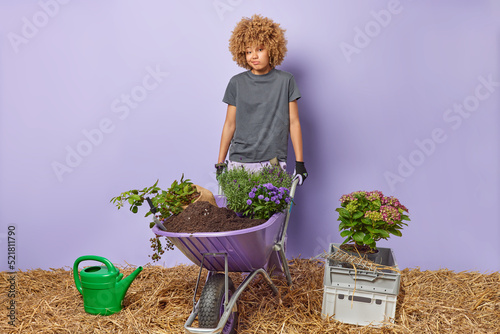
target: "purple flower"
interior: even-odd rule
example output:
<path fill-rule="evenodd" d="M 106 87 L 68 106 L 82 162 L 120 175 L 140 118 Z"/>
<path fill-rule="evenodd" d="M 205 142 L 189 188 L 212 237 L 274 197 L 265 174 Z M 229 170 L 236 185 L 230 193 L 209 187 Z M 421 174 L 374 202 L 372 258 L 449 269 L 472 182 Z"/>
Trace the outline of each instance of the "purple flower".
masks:
<path fill-rule="evenodd" d="M 259 199 L 261 200 L 264 199 L 264 195 L 259 195 L 258 198 Z"/>
<path fill-rule="evenodd" d="M 252 200 L 248 199 L 246 203 L 248 204 L 246 205 L 251 205 L 252 204 Z"/>
<path fill-rule="evenodd" d="M 267 203 L 270 199 L 268 197 L 265 197 L 264 199 Z"/>
<path fill-rule="evenodd" d="M 254 192 L 250 192 L 249 195 L 250 198 L 254 198 L 255 197 L 255 193 Z"/>
<path fill-rule="evenodd" d="M 280 200 L 278 198 L 277 200 L 276 198 L 275 203 L 279 205 L 280 204 Z"/>

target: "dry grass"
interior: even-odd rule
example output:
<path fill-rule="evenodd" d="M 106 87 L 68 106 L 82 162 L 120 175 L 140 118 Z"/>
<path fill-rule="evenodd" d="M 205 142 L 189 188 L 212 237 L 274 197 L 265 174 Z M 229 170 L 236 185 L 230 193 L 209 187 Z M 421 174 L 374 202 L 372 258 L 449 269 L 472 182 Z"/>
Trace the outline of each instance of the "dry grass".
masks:
<path fill-rule="evenodd" d="M 256 278 L 241 296 L 239 304 L 240 318 L 239 333 L 448 333 L 500 333 L 500 273 L 455 272 L 445 269 L 437 271 L 403 270 L 401 274 L 401 291 L 398 297 L 395 322 L 382 328 L 360 327 L 321 317 L 323 279 L 324 269 L 321 261 L 297 259 L 290 262 L 293 281 L 293 286 L 289 289 L 284 280 L 275 280 L 282 298 L 274 296 L 264 279 Z M 156 266 L 147 266 L 133 282 L 125 298 L 123 311 L 110 316 L 98 316 L 85 313 L 83 309 L 83 299 L 76 289 L 71 270 L 57 269 L 46 271 L 39 269 L 16 273 L 16 327 L 9 326 L 6 307 L 10 301 L 7 292 L 9 288 L 8 279 L 11 275 L 5 272 L 0 273 L 0 333 L 184 333 L 183 326 L 192 308 L 192 298 L 199 267 L 192 265 L 167 268 Z M 236 286 L 242 281 L 240 273 L 231 273 Z M 133 268 L 122 268 L 121 272 L 127 276 Z"/>

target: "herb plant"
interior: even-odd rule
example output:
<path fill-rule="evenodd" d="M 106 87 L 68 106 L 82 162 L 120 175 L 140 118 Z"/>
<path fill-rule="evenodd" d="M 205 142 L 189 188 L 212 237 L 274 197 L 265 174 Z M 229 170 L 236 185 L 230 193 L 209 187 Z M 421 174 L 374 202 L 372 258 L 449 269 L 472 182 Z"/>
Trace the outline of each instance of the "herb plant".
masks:
<path fill-rule="evenodd" d="M 405 213 L 409 212 L 405 206 L 401 204 L 397 198 L 384 196 L 382 192 L 378 191 L 358 191 L 345 195 L 340 198 L 341 206 L 335 210 L 339 213 L 339 229 L 341 237 L 345 238 L 342 244 L 352 241 L 358 246 L 367 245 L 372 249 L 376 249 L 376 242 L 381 239 L 387 240 L 391 234 L 397 236 L 402 236 L 401 231 L 403 227 L 408 225 L 404 221 L 410 221 L 409 217 Z"/>

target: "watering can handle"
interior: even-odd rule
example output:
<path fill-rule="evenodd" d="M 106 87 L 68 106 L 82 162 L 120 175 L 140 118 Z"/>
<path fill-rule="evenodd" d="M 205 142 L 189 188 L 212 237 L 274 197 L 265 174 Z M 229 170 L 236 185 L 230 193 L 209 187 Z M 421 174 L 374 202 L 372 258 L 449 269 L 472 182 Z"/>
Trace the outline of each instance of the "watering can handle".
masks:
<path fill-rule="evenodd" d="M 73 268 L 73 272 L 74 276 L 75 284 L 78 290 L 81 294 L 83 294 L 78 270 L 79 263 L 86 260 L 91 260 L 100 262 L 106 265 L 108 272 L 112 273 L 113 272 L 117 272 L 116 268 L 115 267 L 108 259 L 98 256 L 92 255 L 86 255 L 78 258 L 75 262 Z"/>

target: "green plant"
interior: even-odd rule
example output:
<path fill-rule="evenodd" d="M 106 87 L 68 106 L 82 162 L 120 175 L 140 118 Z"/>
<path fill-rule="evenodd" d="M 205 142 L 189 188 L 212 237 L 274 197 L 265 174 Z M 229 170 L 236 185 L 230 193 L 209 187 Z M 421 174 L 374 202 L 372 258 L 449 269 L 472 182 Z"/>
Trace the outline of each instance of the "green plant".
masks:
<path fill-rule="evenodd" d="M 242 167 L 230 169 L 226 169 L 218 176 L 218 180 L 223 192 L 227 199 L 227 208 L 248 217 L 259 219 L 268 219 L 275 213 L 285 209 L 289 201 L 288 192 L 292 182 L 292 176 L 278 166 L 265 166 L 257 171 L 250 171 Z M 272 203 L 269 203 L 272 197 L 276 197 Z M 268 198 L 267 202 L 264 198 Z M 275 202 L 280 201 L 280 203 Z"/>
<path fill-rule="evenodd" d="M 172 215 L 176 215 L 183 211 L 183 207 L 193 202 L 199 195 L 193 183 L 188 179 L 184 180 L 184 173 L 179 181 L 175 180 L 167 190 L 163 190 L 157 186 L 159 181 L 158 179 L 153 186 L 145 188 L 141 190 L 135 189 L 123 192 L 118 196 L 112 198 L 111 202 L 115 204 L 119 209 L 124 206 L 124 201 L 127 201 L 130 206 L 130 211 L 137 213 L 139 207 L 143 205 L 144 201 L 149 197 L 156 208 L 157 208 L 161 218 L 165 219 Z M 148 211 L 145 216 L 149 216 L 152 212 Z M 155 224 L 153 221 L 149 226 L 151 227 Z"/>
<path fill-rule="evenodd" d="M 270 183 L 266 183 L 253 188 L 248 194 L 247 204 L 247 208 L 243 211 L 243 215 L 246 216 L 257 219 L 268 219 L 275 213 L 285 210 L 291 200 L 289 193 L 289 189 L 284 187 L 277 187 Z"/>
<path fill-rule="evenodd" d="M 409 217 L 404 213 L 409 211 L 405 206 L 401 204 L 397 198 L 384 196 L 382 192 L 378 191 L 358 191 L 345 195 L 340 198 L 341 206 L 335 210 L 339 213 L 339 229 L 341 237 L 345 238 L 342 244 L 352 241 L 358 246 L 367 245 L 371 249 L 376 249 L 376 242 L 382 239 L 387 240 L 391 234 L 397 236 L 402 236 L 401 231 L 403 227 L 408 225 L 404 221 L 410 221 Z"/>
<path fill-rule="evenodd" d="M 110 202 L 114 203 L 119 209 L 125 205 L 124 203 L 128 203 L 130 211 L 134 213 L 138 212 L 140 206 L 149 198 L 157 209 L 157 215 L 159 220 L 166 220 L 169 216 L 178 214 L 182 212 L 184 207 L 195 201 L 199 194 L 190 179 L 184 179 L 184 173 L 179 181 L 175 180 L 167 190 L 163 190 L 158 187 L 158 179 L 153 186 L 147 187 L 141 190 L 135 189 L 123 192 L 118 196 L 112 198 Z M 169 250 L 173 249 L 173 245 L 169 240 L 165 238 L 166 244 L 162 245 L 160 238 L 157 236 L 151 239 L 151 248 L 155 251 L 152 256 L 153 261 L 158 261 L 165 250 Z M 148 227 L 152 228 L 156 223 L 150 222 Z M 149 209 L 144 217 L 151 215 L 151 211 Z"/>

